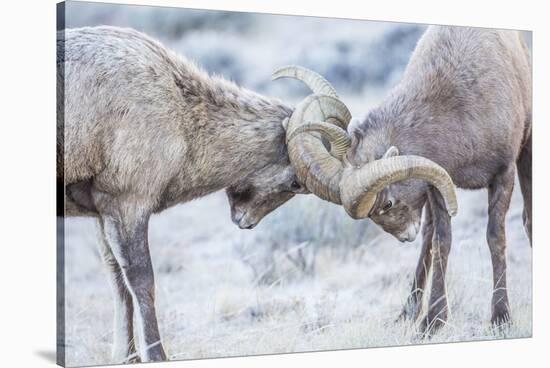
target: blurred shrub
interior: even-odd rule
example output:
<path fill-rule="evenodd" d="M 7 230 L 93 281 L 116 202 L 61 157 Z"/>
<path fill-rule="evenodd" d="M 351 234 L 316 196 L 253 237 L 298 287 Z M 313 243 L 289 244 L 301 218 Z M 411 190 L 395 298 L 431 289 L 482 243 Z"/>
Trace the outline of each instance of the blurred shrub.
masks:
<path fill-rule="evenodd" d="M 256 229 L 256 236 L 251 239 L 241 240 L 235 243 L 234 248 L 241 260 L 251 268 L 255 281 L 260 284 L 273 284 L 315 275 L 315 267 L 317 252 L 324 247 L 329 247 L 334 250 L 333 254 L 340 254 L 344 256 L 349 253 L 350 248 L 356 248 L 364 244 L 379 231 L 367 220 L 352 220 L 341 207 L 311 196 L 297 196 L 265 218 Z"/>
<path fill-rule="evenodd" d="M 366 37 L 362 35 L 342 34 L 338 35 L 332 39 L 323 37 L 320 43 L 313 48 L 303 48 L 297 58 L 299 64 L 313 69 L 325 76 L 337 89 L 350 93 L 359 93 L 370 85 L 384 85 L 395 82 L 396 78 L 400 76 L 417 42 L 425 27 L 419 25 L 397 24 L 385 28 L 384 32 L 373 37 Z"/>
<path fill-rule="evenodd" d="M 235 51 L 243 48 L 243 40 L 231 34 L 223 34 L 208 30 L 209 31 L 196 32 L 189 36 L 183 38 L 173 45 L 176 50 L 197 63 L 204 69 L 211 73 L 215 73 L 241 84 L 245 83 L 250 77 L 246 74 L 251 74 L 255 71 L 250 67 L 249 62 L 242 53 Z"/>
<path fill-rule="evenodd" d="M 261 234 L 265 239 L 274 243 L 279 242 L 296 244 L 306 242 L 312 242 L 321 246 L 350 247 L 356 247 L 362 243 L 369 225 L 368 220 L 356 221 L 351 219 L 342 207 L 319 199 L 311 195 L 305 196 L 301 195 L 294 198 L 282 207 L 265 218 Z"/>
<path fill-rule="evenodd" d="M 251 26 L 253 18 L 251 13 L 243 13 L 222 11 L 186 9 L 165 7 L 126 5 L 93 3 L 78 3 L 68 2 L 67 7 L 67 15 L 66 20 L 68 28 L 103 25 L 113 25 L 121 27 L 129 27 L 137 29 L 164 40 L 178 39 L 188 32 L 206 29 L 211 30 L 221 30 L 227 32 L 245 32 Z"/>
<path fill-rule="evenodd" d="M 361 93 L 365 88 L 382 86 L 395 82 L 402 72 L 417 41 L 426 26 L 420 25 L 333 19 L 326 18 L 279 16 L 274 15 L 147 6 L 138 6 L 77 2 L 70 2 L 67 6 L 67 27 L 93 26 L 103 24 L 134 28 L 156 37 L 178 52 L 192 59 L 210 72 L 215 72 L 257 91 L 270 94 L 303 95 L 308 91 L 299 83 L 272 83 L 269 78 L 273 70 L 285 64 L 300 64 L 321 73 L 342 93 Z"/>

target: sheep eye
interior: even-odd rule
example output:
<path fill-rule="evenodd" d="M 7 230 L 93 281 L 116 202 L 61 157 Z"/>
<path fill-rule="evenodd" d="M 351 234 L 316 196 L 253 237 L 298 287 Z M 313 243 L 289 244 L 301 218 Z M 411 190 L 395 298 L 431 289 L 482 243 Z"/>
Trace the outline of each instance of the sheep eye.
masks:
<path fill-rule="evenodd" d="M 250 188 L 244 189 L 246 190 L 232 192 L 232 196 L 235 201 L 244 202 L 248 201 L 251 199 L 253 192 L 254 191 Z"/>
<path fill-rule="evenodd" d="M 382 211 L 387 211 L 392 208 L 393 204 L 391 200 L 387 201 L 384 205 L 382 209 L 384 210 Z"/>
<path fill-rule="evenodd" d="M 293 181 L 292 181 L 291 185 L 291 189 L 293 190 L 297 190 L 301 188 L 300 184 L 295 180 Z"/>

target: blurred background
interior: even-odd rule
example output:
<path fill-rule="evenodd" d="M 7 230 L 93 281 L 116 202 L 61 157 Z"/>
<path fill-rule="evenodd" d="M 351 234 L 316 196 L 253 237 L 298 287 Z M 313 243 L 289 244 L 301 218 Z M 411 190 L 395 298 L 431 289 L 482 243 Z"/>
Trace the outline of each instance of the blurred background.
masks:
<path fill-rule="evenodd" d="M 531 336 L 531 251 L 521 224 L 522 199 L 516 189 L 508 218 L 508 281 L 514 324 L 505 330 L 493 331 L 489 325 L 492 278 L 490 258 L 485 239 L 487 193 L 459 191 L 460 214 L 453 222 L 453 243 L 447 279 L 451 316 L 449 325 L 430 341 L 420 340 L 413 322 L 395 322 L 409 291 L 421 242 L 402 244 L 366 220 L 352 221 L 343 209 L 310 195 L 296 197 L 269 215 L 253 231 L 241 230 L 231 223 L 229 207 L 223 191 L 192 202 L 179 205 L 151 218 L 149 241 L 156 273 L 157 311 L 166 350 L 172 359 L 181 359 L 381 346 Z M 303 98 L 308 92 L 298 81 L 270 81 L 274 69 L 287 64 L 303 65 L 324 75 L 335 87 L 355 117 L 362 118 L 372 106 L 376 105 L 399 79 L 414 47 L 427 26 L 412 24 L 171 8 L 102 4 L 70 1 L 66 6 L 66 24 L 68 28 L 101 25 L 129 27 L 145 32 L 206 69 L 258 92 L 293 103 Z M 67 365 L 109 364 L 112 336 L 112 310 L 111 291 L 98 254 L 95 223 L 92 219 L 68 218 L 65 225 L 66 311 Z"/>
<path fill-rule="evenodd" d="M 68 2 L 66 24 L 69 28 L 107 24 L 137 29 L 157 38 L 170 48 L 196 61 L 208 71 L 220 74 L 244 86 L 266 94 L 302 95 L 308 91 L 299 83 L 285 85 L 270 82 L 270 76 L 275 68 L 291 63 L 302 65 L 317 71 L 330 80 L 341 93 L 363 94 L 366 89 L 379 88 L 398 79 L 419 37 L 426 27 L 422 25 L 292 16 L 156 7 L 130 6 Z"/>

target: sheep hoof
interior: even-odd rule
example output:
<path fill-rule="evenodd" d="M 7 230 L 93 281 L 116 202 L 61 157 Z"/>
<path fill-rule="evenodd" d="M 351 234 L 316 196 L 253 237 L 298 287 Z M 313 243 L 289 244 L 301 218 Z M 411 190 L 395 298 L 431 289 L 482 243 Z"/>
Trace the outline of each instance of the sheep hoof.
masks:
<path fill-rule="evenodd" d="M 494 306 L 493 311 L 491 319 L 491 323 L 493 327 L 505 327 L 509 326 L 512 322 L 511 319 L 511 315 L 509 309 L 506 305 L 503 305 L 499 306 Z"/>
<path fill-rule="evenodd" d="M 419 326 L 419 328 L 422 339 L 429 339 L 438 332 L 441 328 L 445 326 L 447 322 L 446 320 L 446 316 L 442 316 L 434 318 L 430 318 L 428 314 L 427 316 L 423 318 Z"/>

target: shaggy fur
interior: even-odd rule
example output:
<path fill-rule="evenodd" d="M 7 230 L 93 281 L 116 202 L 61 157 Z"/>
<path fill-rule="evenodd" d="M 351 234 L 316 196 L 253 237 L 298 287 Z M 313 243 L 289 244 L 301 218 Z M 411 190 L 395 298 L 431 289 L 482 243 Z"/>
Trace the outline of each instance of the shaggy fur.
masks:
<path fill-rule="evenodd" d="M 252 228 L 261 218 L 297 193 L 305 192 L 297 182 L 287 154 L 282 120 L 291 114 L 292 109 L 278 101 L 266 98 L 218 77 L 209 76 L 184 58 L 173 53 L 154 40 L 134 30 L 109 27 L 97 27 L 66 30 L 58 33 L 58 166 L 58 184 L 65 189 L 65 216 L 84 215 L 98 217 L 101 230 L 101 252 L 109 269 L 115 293 L 115 317 L 114 360 L 138 359 L 135 353 L 132 315 L 136 316 L 138 340 L 141 360 L 164 360 L 166 356 L 161 344 L 154 308 L 154 281 L 147 241 L 147 225 L 150 214 L 227 187 L 233 220 L 240 228 Z"/>
<path fill-rule="evenodd" d="M 432 27 L 428 29 L 419 42 L 409 62 L 402 80 L 380 106 L 371 111 L 362 123 L 358 124 L 352 132 L 352 146 L 348 153 L 349 161 L 358 166 L 381 157 L 399 154 L 425 156 L 446 169 L 458 187 L 469 189 L 489 188 L 489 218 L 487 237 L 492 257 L 494 278 L 493 310 L 492 321 L 497 324 L 510 320 L 510 314 L 506 289 L 505 228 L 505 216 L 509 205 L 517 165 L 525 204 L 524 219 L 527 232 L 531 239 L 531 70 L 529 53 L 519 32 L 456 27 Z M 448 255 L 451 247 L 451 222 L 440 194 L 424 182 L 417 180 L 409 180 L 388 186 L 379 195 L 370 215 L 373 220 L 402 241 L 413 241 L 419 231 L 422 211 L 425 206 L 424 242 L 411 295 L 402 315 L 416 318 L 421 310 L 422 295 L 428 272 L 432 270 L 432 289 L 427 314 L 422 323 L 424 331 L 442 325 L 447 319 L 447 304 L 444 281 Z"/>

